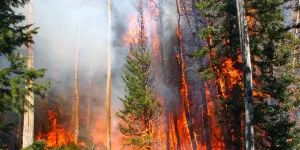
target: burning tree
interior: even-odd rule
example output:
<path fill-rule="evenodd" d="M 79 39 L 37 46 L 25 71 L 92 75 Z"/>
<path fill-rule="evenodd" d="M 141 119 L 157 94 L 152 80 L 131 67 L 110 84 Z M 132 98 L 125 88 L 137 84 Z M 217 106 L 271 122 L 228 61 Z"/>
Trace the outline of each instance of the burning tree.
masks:
<path fill-rule="evenodd" d="M 125 98 L 120 98 L 123 104 L 124 108 L 117 113 L 117 116 L 121 118 L 123 122 L 119 124 L 120 132 L 125 135 L 124 142 L 124 146 L 131 146 L 141 148 L 151 149 L 154 143 L 153 136 L 153 129 L 154 125 L 157 121 L 161 113 L 161 107 L 160 102 L 156 100 L 156 96 L 154 92 L 154 88 L 153 84 L 154 79 L 151 68 L 151 60 L 149 50 L 147 47 L 147 37 L 146 37 L 142 3 L 140 3 L 138 10 L 138 30 L 137 28 L 138 36 L 137 41 L 135 41 L 131 44 L 130 51 L 130 55 L 126 57 L 126 67 L 127 69 L 122 77 L 125 84 L 125 89 L 126 93 Z"/>

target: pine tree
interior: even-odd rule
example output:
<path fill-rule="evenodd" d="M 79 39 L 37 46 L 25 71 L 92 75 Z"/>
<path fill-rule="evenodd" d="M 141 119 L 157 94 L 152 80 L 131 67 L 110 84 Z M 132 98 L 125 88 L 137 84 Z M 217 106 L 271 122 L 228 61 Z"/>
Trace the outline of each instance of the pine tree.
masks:
<path fill-rule="evenodd" d="M 32 42 L 33 44 L 32 35 L 37 33 L 37 28 L 27 31 L 27 30 L 31 25 L 23 26 L 19 24 L 25 20 L 25 16 L 22 14 L 16 14 L 13 9 L 16 8 L 22 7 L 30 1 L 24 0 L 9 1 L 5 0 L 0 2 L 0 57 L 7 62 L 7 65 L 2 66 L 0 70 L 0 114 L 5 116 L 6 112 L 12 111 L 16 113 L 23 113 L 23 104 L 27 102 L 24 100 L 26 95 L 32 92 L 43 94 L 50 84 L 41 84 L 31 83 L 27 81 L 33 81 L 44 76 L 45 69 L 36 70 L 32 68 L 27 68 L 26 63 L 27 57 L 22 57 L 21 45 L 27 45 Z M 10 131 L 14 127 L 12 123 L 5 123 L 1 121 L 0 124 L 0 147 L 4 147 L 6 138 Z M 32 84 L 32 88 L 24 88 L 30 84 Z"/>
<path fill-rule="evenodd" d="M 127 136 L 124 138 L 125 142 L 124 145 L 129 145 L 141 149 L 151 149 L 154 143 L 153 130 L 153 126 L 156 122 L 161 113 L 161 107 L 159 103 L 156 99 L 156 96 L 154 92 L 154 87 L 153 83 L 154 79 L 151 68 L 151 60 L 148 47 L 147 49 L 147 37 L 146 37 L 144 20 L 142 2 L 138 9 L 139 16 L 138 17 L 138 27 L 137 31 L 138 35 L 137 40 L 131 46 L 130 51 L 130 55 L 126 57 L 126 67 L 127 69 L 122 77 L 125 84 L 125 91 L 126 93 L 124 98 L 120 98 L 123 104 L 124 108 L 117 113 L 117 116 L 121 118 L 122 122 L 119 126 L 121 133 Z"/>

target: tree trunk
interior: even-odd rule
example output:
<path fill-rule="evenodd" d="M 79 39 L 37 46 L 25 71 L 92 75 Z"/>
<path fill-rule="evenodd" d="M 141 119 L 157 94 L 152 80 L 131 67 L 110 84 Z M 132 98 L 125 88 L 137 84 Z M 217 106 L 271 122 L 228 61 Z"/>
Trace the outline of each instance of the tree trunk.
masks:
<path fill-rule="evenodd" d="M 111 103 L 111 26 L 112 22 L 111 13 L 111 8 L 112 4 L 111 0 L 108 0 L 108 51 L 107 68 L 107 83 L 106 96 L 106 100 L 107 118 L 107 150 L 110 150 L 111 148 L 111 111 L 110 113 L 111 105 L 110 107 Z"/>
<path fill-rule="evenodd" d="M 194 150 L 198 149 L 197 148 L 196 139 L 195 139 L 193 123 L 192 121 L 192 117 L 190 113 L 188 94 L 188 90 L 185 73 L 185 68 L 183 51 L 182 42 L 182 38 L 180 24 L 180 19 L 179 4 L 178 0 L 177 1 L 178 21 L 178 25 L 177 29 L 179 41 L 180 53 L 181 69 L 182 85 L 181 89 L 183 93 L 183 95 L 181 92 L 181 98 L 184 106 L 185 116 L 187 121 L 189 134 L 191 142 L 192 148 Z"/>
<path fill-rule="evenodd" d="M 187 20 L 187 24 L 190 30 L 194 37 L 195 34 L 192 29 L 189 17 L 188 16 L 187 10 L 185 4 L 186 3 L 182 0 L 180 0 L 180 3 L 178 1 L 177 5 L 178 3 L 178 14 L 180 18 L 180 11 L 179 10 L 180 4 L 182 5 L 184 12 L 184 14 Z"/>
<path fill-rule="evenodd" d="M 241 133 L 242 133 L 241 125 L 242 127 L 241 120 L 240 112 L 235 112 L 237 113 L 234 113 L 232 124 L 232 125 L 234 129 L 233 131 L 234 133 L 233 132 L 234 137 L 234 141 L 233 141 L 235 149 L 237 150 L 242 149 L 242 137 Z"/>
<path fill-rule="evenodd" d="M 92 63 L 90 63 L 90 67 L 89 80 L 89 87 L 88 96 L 88 100 L 87 104 L 88 102 L 87 106 L 88 104 L 87 109 L 87 124 L 86 122 L 87 130 L 87 134 L 90 134 L 90 111 L 92 110 L 90 110 L 92 98 Z"/>
<path fill-rule="evenodd" d="M 208 119 L 208 113 L 207 102 L 205 89 L 206 89 L 204 81 L 204 79 L 200 79 L 200 90 L 202 103 L 203 113 L 203 119 L 204 129 L 205 142 L 206 148 L 207 150 L 211 150 L 211 139 L 210 132 L 211 132 Z M 192 0 L 192 10 L 194 18 L 195 29 L 197 34 L 200 33 L 198 21 L 199 21 L 197 16 L 197 12 L 195 6 L 195 0 Z M 195 39 L 197 46 L 200 51 L 201 48 L 200 37 L 196 35 Z"/>
<path fill-rule="evenodd" d="M 206 97 L 206 92 L 204 91 L 206 87 L 205 88 L 205 84 L 204 79 L 201 79 L 200 82 L 200 90 L 202 97 L 203 116 L 204 129 L 204 133 L 205 139 L 206 150 L 211 150 L 211 127 L 209 126 L 208 111 Z"/>
<path fill-rule="evenodd" d="M 77 45 L 76 54 L 75 71 L 75 89 L 74 87 L 75 95 L 75 131 L 74 140 L 75 144 L 77 144 L 79 135 L 79 101 L 80 103 L 79 95 L 79 91 L 78 78 L 78 74 L 79 58 L 80 42 L 80 21 L 79 23 L 78 30 Z"/>
<path fill-rule="evenodd" d="M 177 115 L 177 114 L 174 108 L 173 109 L 173 113 L 174 125 L 176 138 L 177 148 L 177 150 L 180 150 L 181 148 L 180 134 L 179 133 L 177 121 L 178 120 Z"/>
<path fill-rule="evenodd" d="M 34 95 L 32 90 L 33 86 L 33 81 L 31 80 L 26 82 L 28 82 L 28 84 L 25 88 L 29 90 L 28 94 L 26 95 L 25 96 L 24 108 L 23 131 L 23 148 L 28 146 L 32 144 L 34 141 Z M 27 69 L 33 69 L 34 67 L 34 55 L 32 43 L 28 43 L 27 52 L 27 58 L 28 56 L 27 63 Z M 28 14 L 27 18 L 28 20 L 28 24 L 32 24 L 33 23 L 32 18 L 32 6 L 31 1 L 29 1 L 28 6 Z M 30 27 L 29 26 L 28 31 L 32 30 L 32 27 Z"/>
<path fill-rule="evenodd" d="M 253 87 L 252 80 L 252 71 L 250 55 L 250 50 L 249 41 L 248 30 L 245 11 L 244 4 L 244 0 L 236 0 L 237 9 L 238 17 L 239 30 L 240 40 L 240 45 L 242 49 L 242 55 L 244 71 L 244 91 L 245 111 L 245 150 L 254 150 L 254 140 L 253 113 L 253 108 L 252 91 Z"/>

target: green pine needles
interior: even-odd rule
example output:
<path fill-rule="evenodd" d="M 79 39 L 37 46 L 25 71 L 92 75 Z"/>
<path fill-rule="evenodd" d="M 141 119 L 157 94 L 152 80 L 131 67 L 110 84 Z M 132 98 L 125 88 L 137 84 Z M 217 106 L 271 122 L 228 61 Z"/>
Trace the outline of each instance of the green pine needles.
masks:
<path fill-rule="evenodd" d="M 122 123 L 119 124 L 120 132 L 125 135 L 123 146 L 131 146 L 135 148 L 142 149 L 151 149 L 154 141 L 153 134 L 154 132 L 153 127 L 157 121 L 161 113 L 161 107 L 160 102 L 156 100 L 156 96 L 154 86 L 154 76 L 152 72 L 151 65 L 152 67 L 151 60 L 149 50 L 147 47 L 147 39 L 145 31 L 144 19 L 143 14 L 143 9 L 141 4 L 138 9 L 139 14 L 138 19 L 138 27 L 137 31 L 138 35 L 137 40 L 132 42 L 130 49 L 130 55 L 126 57 L 126 65 L 125 63 L 127 69 L 122 76 L 123 81 L 125 84 L 125 94 L 124 98 L 119 98 L 123 104 L 123 109 L 118 112 L 117 116 L 122 119 Z"/>

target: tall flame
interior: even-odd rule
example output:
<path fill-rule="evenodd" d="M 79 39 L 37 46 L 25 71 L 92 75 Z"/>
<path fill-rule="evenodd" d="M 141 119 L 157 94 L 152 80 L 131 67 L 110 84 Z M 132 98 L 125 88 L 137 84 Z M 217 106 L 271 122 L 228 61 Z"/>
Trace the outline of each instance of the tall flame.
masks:
<path fill-rule="evenodd" d="M 48 112 L 48 119 L 50 123 L 50 127 L 51 127 L 49 132 L 45 134 L 41 133 L 38 133 L 37 136 L 37 140 L 41 140 L 41 139 L 45 138 L 46 142 L 46 146 L 51 148 L 56 147 L 60 147 L 60 146 L 69 144 L 69 143 L 74 141 L 74 138 L 72 133 L 69 133 L 58 124 L 57 116 L 58 118 L 58 112 L 55 111 L 51 109 L 49 109 Z"/>

